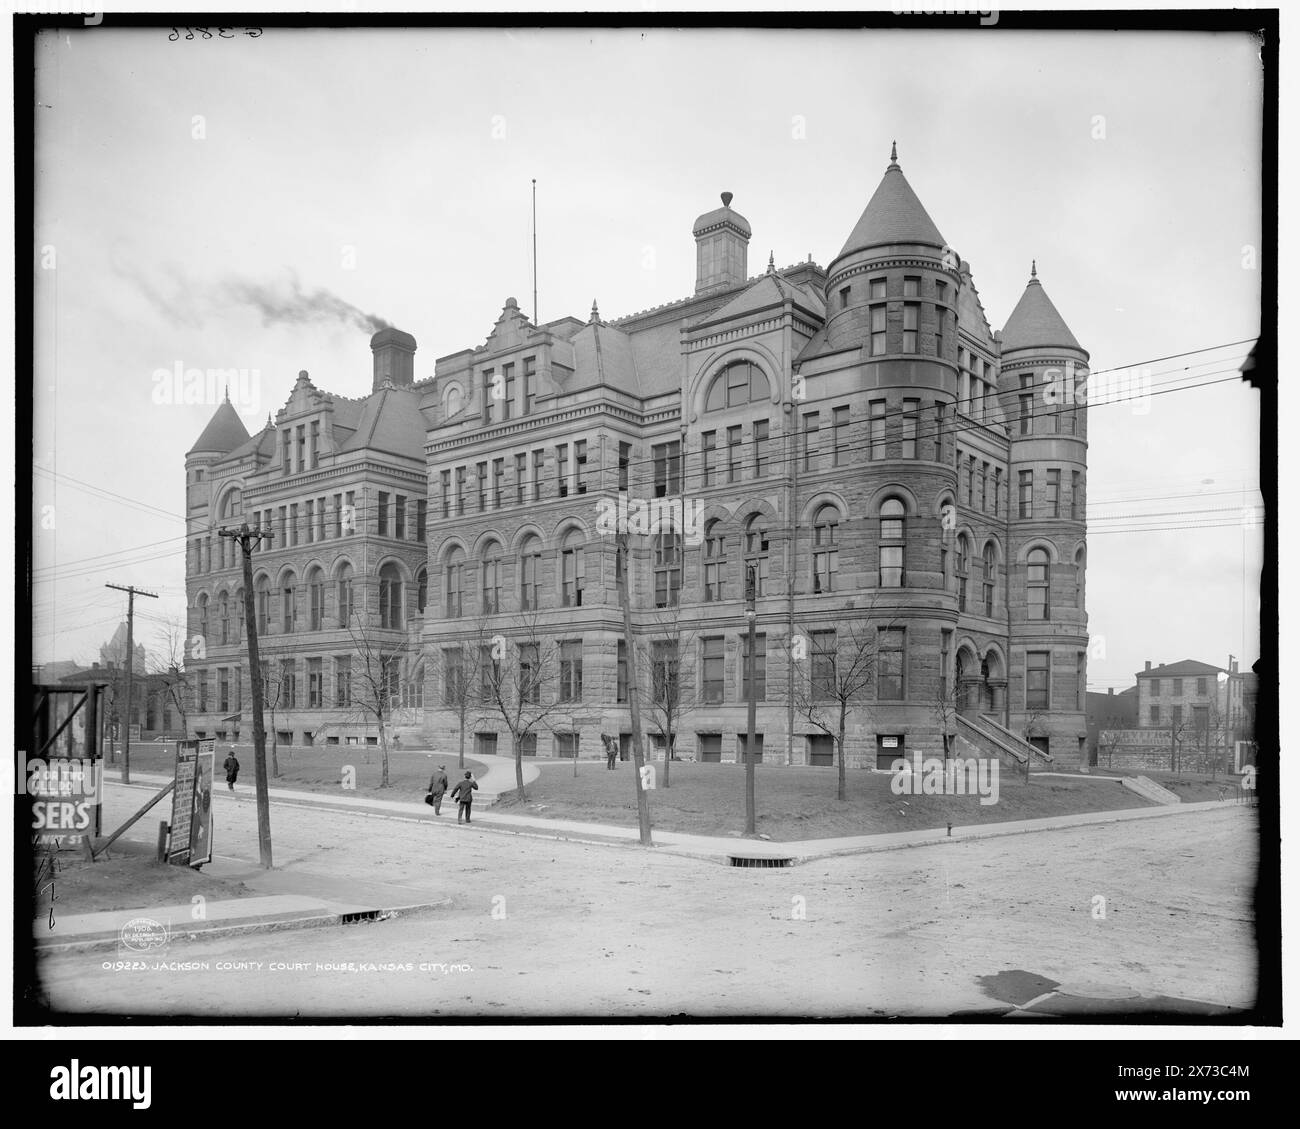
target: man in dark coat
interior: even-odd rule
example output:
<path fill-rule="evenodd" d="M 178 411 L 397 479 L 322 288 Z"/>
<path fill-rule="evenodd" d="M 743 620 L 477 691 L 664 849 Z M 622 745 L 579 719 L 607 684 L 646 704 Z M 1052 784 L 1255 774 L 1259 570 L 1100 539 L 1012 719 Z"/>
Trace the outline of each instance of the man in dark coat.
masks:
<path fill-rule="evenodd" d="M 459 805 L 458 809 L 457 824 L 461 823 L 463 815 L 465 824 L 471 823 L 472 791 L 478 789 L 479 785 L 472 777 L 472 772 L 466 771 L 464 779 L 459 781 L 451 793 L 451 798 L 457 800 Z"/>
<path fill-rule="evenodd" d="M 443 797 L 449 786 L 449 779 L 446 773 L 444 765 L 439 765 L 437 769 L 433 774 L 428 791 L 432 798 L 435 815 L 440 815 L 440 807 Z"/>
<path fill-rule="evenodd" d="M 223 763 L 223 768 L 226 774 L 228 789 L 233 791 L 240 767 L 233 747 L 231 747 L 227 757 Z"/>

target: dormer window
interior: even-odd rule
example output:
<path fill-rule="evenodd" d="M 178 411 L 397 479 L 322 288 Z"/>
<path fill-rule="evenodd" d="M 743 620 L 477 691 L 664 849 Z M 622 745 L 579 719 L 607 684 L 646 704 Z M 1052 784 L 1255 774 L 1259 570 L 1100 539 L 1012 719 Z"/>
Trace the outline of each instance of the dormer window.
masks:
<path fill-rule="evenodd" d="M 769 388 L 767 378 L 759 367 L 747 361 L 739 361 L 728 366 L 713 379 L 706 396 L 705 411 L 711 411 L 740 406 L 750 402 L 761 401 L 769 398 Z"/>

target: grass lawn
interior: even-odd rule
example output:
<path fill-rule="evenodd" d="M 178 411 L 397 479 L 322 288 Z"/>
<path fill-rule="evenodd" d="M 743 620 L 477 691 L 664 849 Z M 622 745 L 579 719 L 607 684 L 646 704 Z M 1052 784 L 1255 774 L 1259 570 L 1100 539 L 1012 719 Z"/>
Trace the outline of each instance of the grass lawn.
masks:
<path fill-rule="evenodd" d="M 1033 778 L 1027 786 L 1022 777 L 1000 769 L 998 802 L 982 806 L 979 795 L 895 795 L 891 790 L 891 775 L 851 769 L 847 775 L 847 800 L 836 800 L 837 772 L 832 768 L 757 766 L 755 770 L 756 831 L 781 842 L 934 828 L 1039 818 L 1068 813 L 1142 808 L 1153 806 L 1115 781 L 1054 777 Z M 611 772 L 601 763 L 582 763 L 575 781 L 571 762 L 538 761 L 542 776 L 527 788 L 527 802 L 519 805 L 513 792 L 502 795 L 495 809 L 556 819 L 573 819 L 636 826 L 636 802 L 632 765 L 623 761 Z M 656 765 L 659 785 L 649 796 L 652 825 L 665 830 L 726 836 L 742 834 L 744 825 L 744 770 L 742 765 L 673 763 L 670 789 L 662 789 L 662 765 Z M 1198 789 L 1178 788 L 1184 803 L 1218 798 L 1218 786 Z"/>
<path fill-rule="evenodd" d="M 435 766 L 445 764 L 451 786 L 468 769 L 478 778 L 487 770 L 484 764 L 466 756 L 464 771 L 458 768 L 457 755 L 417 751 L 389 752 L 389 788 L 381 788 L 381 751 L 378 747 L 355 746 L 323 746 L 278 753 L 280 776 L 271 776 L 270 749 L 267 745 L 268 786 L 318 792 L 338 792 L 341 787 L 343 765 L 351 765 L 356 771 L 355 792 L 396 800 L 420 800 L 426 791 Z M 174 744 L 153 743 L 131 748 L 131 768 L 136 771 L 172 774 L 175 762 Z M 236 753 L 241 765 L 239 783 L 252 785 L 255 780 L 252 747 L 236 744 Z M 216 760 L 216 785 L 224 788 L 225 774 L 221 767 L 229 744 L 218 743 Z M 109 766 L 110 779 L 115 779 L 114 766 Z"/>

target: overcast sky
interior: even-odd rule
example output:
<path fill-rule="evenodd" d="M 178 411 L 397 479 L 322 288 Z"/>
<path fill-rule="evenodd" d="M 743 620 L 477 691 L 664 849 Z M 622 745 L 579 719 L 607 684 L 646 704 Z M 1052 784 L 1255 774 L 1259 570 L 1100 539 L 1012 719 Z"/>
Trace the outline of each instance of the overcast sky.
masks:
<path fill-rule="evenodd" d="M 159 620 L 184 614 L 184 456 L 217 406 L 156 403 L 157 369 L 249 369 L 250 383 L 231 392 L 250 432 L 285 403 L 299 368 L 335 394 L 364 395 L 372 382 L 365 313 L 379 316 L 417 337 L 416 378 L 432 376 L 435 357 L 482 344 L 508 296 L 532 313 L 530 179 L 537 178 L 539 318 L 586 317 L 594 298 L 607 319 L 687 296 L 695 285 L 692 222 L 728 189 L 753 228 L 748 269 L 834 258 L 882 176 L 895 138 L 903 171 L 944 236 L 970 264 L 990 324 L 1002 328 L 1036 261 L 1044 287 L 1100 371 L 1146 363 L 1154 390 L 1233 375 L 1258 331 L 1260 275 L 1245 248 L 1258 248 L 1262 81 L 1254 43 L 1244 36 L 1198 34 L 953 32 L 329 31 L 170 41 L 168 30 L 51 34 L 38 49 L 36 248 L 55 252 L 36 273 L 35 661 L 94 658 L 122 616 L 126 598 L 103 583 L 137 584 L 162 598 L 141 601 L 137 638 L 150 647 Z M 1144 662 L 1255 660 L 1260 528 L 1243 524 L 1242 509 L 1258 515 L 1258 396 L 1232 382 L 1093 409 L 1089 426 L 1090 688 L 1125 688 Z M 292 318 L 292 289 L 335 295 L 334 312 L 310 321 Z M 250 298 L 282 301 L 282 316 L 268 320 Z"/>

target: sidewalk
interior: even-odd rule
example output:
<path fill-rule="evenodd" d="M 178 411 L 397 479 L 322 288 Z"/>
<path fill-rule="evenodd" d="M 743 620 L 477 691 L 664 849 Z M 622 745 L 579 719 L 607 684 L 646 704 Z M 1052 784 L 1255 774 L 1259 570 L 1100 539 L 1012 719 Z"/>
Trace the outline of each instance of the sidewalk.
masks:
<path fill-rule="evenodd" d="M 413 888 L 363 875 L 352 878 L 279 869 L 261 870 L 254 861 L 218 856 L 204 868 L 212 876 L 241 881 L 258 893 L 255 897 L 207 901 L 204 921 L 193 922 L 190 905 L 58 917 L 54 931 L 47 931 L 39 921 L 35 933 L 40 949 L 117 948 L 124 959 L 139 956 L 121 945 L 121 928 L 134 919 L 146 918 L 168 928 L 168 936 L 246 932 L 332 925 L 449 905 L 450 898 L 431 899 Z M 734 858 L 779 860 L 789 866 L 827 858 L 1136 820 L 1235 808 L 1231 803 L 1204 803 L 1056 816 L 1041 819 L 894 833 L 786 842 L 654 830 L 652 843 L 657 851 L 724 864 Z M 635 827 L 542 818 L 477 810 L 473 817 L 473 831 L 614 846 L 639 846 L 639 831 Z M 437 818 L 421 799 L 383 800 L 367 796 L 319 793 L 271 787 L 271 803 L 351 812 L 407 822 L 455 821 L 454 809 Z M 514 761 L 505 757 L 479 757 L 490 766 L 482 778 L 496 785 L 492 798 L 514 787 Z M 141 796 L 170 782 L 163 774 L 134 773 L 130 787 L 106 779 L 109 788 L 139 788 Z M 214 802 L 256 803 L 253 785 L 238 784 L 233 794 L 222 787 L 214 791 Z M 525 765 L 525 782 L 539 775 L 537 766 Z"/>

